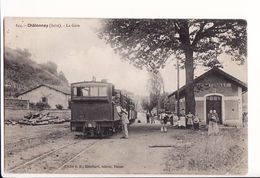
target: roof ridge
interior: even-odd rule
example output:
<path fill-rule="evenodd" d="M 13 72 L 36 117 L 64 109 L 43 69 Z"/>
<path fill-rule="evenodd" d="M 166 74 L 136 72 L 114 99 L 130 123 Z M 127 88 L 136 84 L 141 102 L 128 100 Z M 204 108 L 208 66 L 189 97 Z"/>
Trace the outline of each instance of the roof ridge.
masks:
<path fill-rule="evenodd" d="M 44 86 L 57 91 L 63 93 L 67 95 L 70 95 L 70 91 L 66 91 L 61 89 L 62 88 L 57 88 L 60 87 L 67 87 L 65 88 L 70 89 L 69 85 L 68 87 L 64 86 L 60 86 L 56 85 L 46 84 L 43 83 L 38 85 L 37 86 L 27 90 L 17 95 L 18 96 L 22 95 L 29 92 L 42 86 Z"/>
<path fill-rule="evenodd" d="M 235 82 L 239 85 L 242 86 L 242 90 L 247 91 L 247 84 L 244 82 L 238 79 L 225 71 L 220 69 L 216 67 L 214 67 L 209 70 L 205 72 L 196 78 L 194 78 L 194 83 L 195 83 L 208 75 L 215 72 L 218 72 L 226 77 L 231 80 Z M 181 92 L 186 88 L 186 84 L 182 86 L 179 90 L 179 92 Z M 167 96 L 169 97 L 173 96 L 177 91 L 176 89 L 174 92 Z"/>

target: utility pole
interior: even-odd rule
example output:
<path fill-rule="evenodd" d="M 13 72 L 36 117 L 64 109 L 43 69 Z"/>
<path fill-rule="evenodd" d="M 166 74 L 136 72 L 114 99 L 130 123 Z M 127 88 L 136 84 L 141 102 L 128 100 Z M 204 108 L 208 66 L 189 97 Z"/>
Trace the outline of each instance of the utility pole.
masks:
<path fill-rule="evenodd" d="M 176 97 L 177 101 L 177 114 L 179 117 L 180 111 L 180 106 L 179 91 L 179 61 L 177 57 L 177 63 L 176 61 L 177 65 L 177 99 Z"/>

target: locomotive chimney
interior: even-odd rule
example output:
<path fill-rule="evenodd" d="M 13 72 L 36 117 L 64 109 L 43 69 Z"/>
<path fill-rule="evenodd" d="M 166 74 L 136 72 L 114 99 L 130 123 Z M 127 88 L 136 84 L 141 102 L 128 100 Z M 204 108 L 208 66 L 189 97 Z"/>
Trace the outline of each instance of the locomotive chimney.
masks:
<path fill-rule="evenodd" d="M 101 82 L 106 83 L 109 81 L 106 79 L 102 79 Z"/>
<path fill-rule="evenodd" d="M 96 81 L 96 77 L 94 75 L 92 78 L 92 81 Z"/>

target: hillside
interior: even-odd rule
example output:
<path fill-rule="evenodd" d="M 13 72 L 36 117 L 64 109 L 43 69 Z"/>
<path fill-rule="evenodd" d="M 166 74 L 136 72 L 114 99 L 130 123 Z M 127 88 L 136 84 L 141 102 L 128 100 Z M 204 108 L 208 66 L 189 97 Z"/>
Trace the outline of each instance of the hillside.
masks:
<path fill-rule="evenodd" d="M 35 87 L 40 84 L 47 84 L 61 86 L 68 87 L 68 82 L 62 71 L 57 72 L 57 66 L 54 62 L 49 62 L 42 64 L 37 63 L 31 59 L 32 55 L 28 50 L 12 49 L 7 47 L 5 48 L 4 69 L 4 76 L 5 96 L 7 97 L 14 96 L 18 93 L 25 91 L 31 88 Z"/>

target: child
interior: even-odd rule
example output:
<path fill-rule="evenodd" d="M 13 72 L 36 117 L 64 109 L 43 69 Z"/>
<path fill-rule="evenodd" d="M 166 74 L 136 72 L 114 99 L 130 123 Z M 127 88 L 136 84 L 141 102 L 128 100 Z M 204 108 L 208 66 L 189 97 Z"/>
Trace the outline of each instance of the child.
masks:
<path fill-rule="evenodd" d="M 162 123 L 161 132 L 167 132 L 167 127 L 166 126 L 169 118 L 167 114 L 164 114 L 162 118 Z"/>
<path fill-rule="evenodd" d="M 194 130 L 199 130 L 199 123 L 200 121 L 197 113 L 194 117 L 193 121 L 194 125 Z"/>

